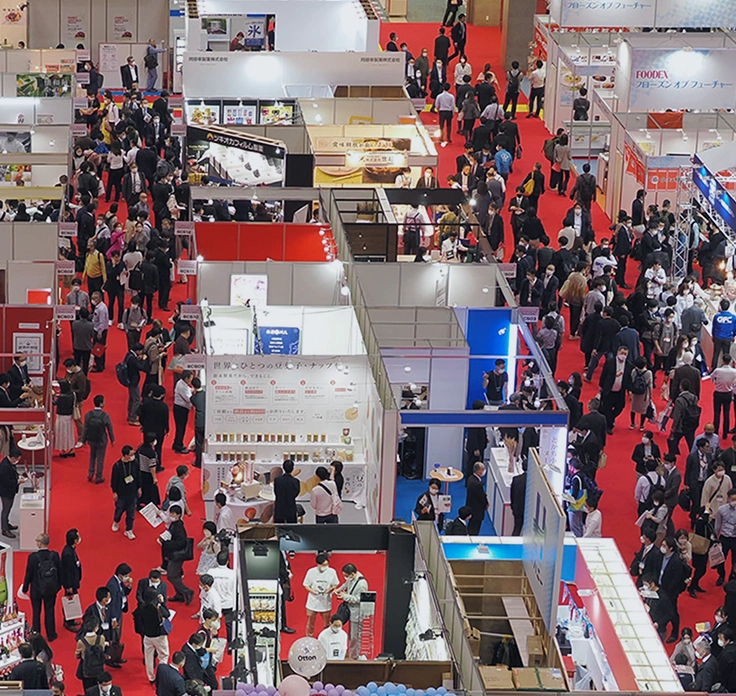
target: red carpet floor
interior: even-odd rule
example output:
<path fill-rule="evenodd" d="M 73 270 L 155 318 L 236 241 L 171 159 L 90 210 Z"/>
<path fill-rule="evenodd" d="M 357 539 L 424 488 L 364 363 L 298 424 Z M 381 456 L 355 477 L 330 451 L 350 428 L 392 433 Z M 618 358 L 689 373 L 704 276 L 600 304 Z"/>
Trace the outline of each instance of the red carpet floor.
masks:
<path fill-rule="evenodd" d="M 50 529 L 52 547 L 61 551 L 68 528 L 79 527 L 83 540 L 78 550 L 84 567 L 81 595 L 84 607 L 94 602 L 95 588 L 107 582 L 119 562 L 129 563 L 137 580 L 161 562 L 157 534 L 141 517 L 136 520 L 136 540 L 131 541 L 110 529 L 113 506 L 108 482 L 99 486 L 86 481 L 88 450 L 83 448 L 74 459 L 53 459 Z M 609 467 L 600 473 L 600 485 L 605 491 L 601 505 L 604 533 L 614 535 L 625 558 L 629 559 L 638 545 L 638 531 L 634 524 L 636 512 L 633 496 L 635 473 L 629 456 L 641 433 L 629 430 L 625 413 L 609 443 Z M 108 450 L 105 469 L 106 477 L 123 444 L 139 445 L 141 432 L 125 423 L 126 392 L 115 380 L 113 367 L 126 354 L 123 332 L 111 327 L 109 339 L 107 372 L 92 375 L 92 394 L 105 394 L 116 433 L 116 444 Z M 150 694 L 143 666 L 138 637 L 132 632 L 132 619 L 128 615 L 123 622 L 128 663 L 113 675 L 126 694 Z M 537 161 L 542 161 L 541 147 L 548 134 L 540 120 L 525 118 L 522 112 L 519 122 L 524 153 L 508 183 L 513 190 Z M 476 75 L 487 60 L 498 68 L 498 29 L 470 27 L 467 54 Z M 715 575 L 709 572 L 703 584 L 710 592 L 695 601 L 686 596 L 680 600 L 684 626 L 693 626 L 696 621 L 712 619 L 714 608 L 723 601 L 723 593 L 714 586 Z M 394 24 L 381 28 L 384 46 L 389 30 L 395 31 L 416 56 L 424 45 L 431 51 L 438 24 Z M 75 675 L 74 640 L 72 634 L 60 628 L 60 637 L 53 645 L 54 661 L 65 667 L 68 694 L 79 693 L 80 685 Z M 294 559 L 296 600 L 286 609 L 290 625 L 303 634 L 305 597 L 300 581 L 312 561 L 311 557 Z M 543 196 L 539 212 L 550 237 L 554 238 L 570 202 L 554 193 Z M 185 520 L 189 534 L 199 540 L 204 516 L 198 473 L 195 469 L 186 484 L 193 515 Z M 196 602 L 190 607 L 179 606 L 170 640 L 172 651 L 178 649 L 198 625 L 188 617 L 196 611 Z M 558 376 L 565 377 L 572 371 L 582 371 L 583 359 L 576 342 L 566 339 L 559 361 Z M 162 490 L 178 463 L 191 463 L 192 456 L 177 455 L 170 450 L 173 433 L 163 447 L 165 472 L 160 477 Z M 463 146 L 459 138 L 440 152 L 439 180 L 454 172 L 454 159 Z M 382 588 L 385 562 L 361 563 L 371 587 Z M 600 209 L 595 205 L 592 218 L 598 239 L 605 234 L 610 223 Z M 710 383 L 703 384 L 704 421 L 712 416 Z M 61 360 L 71 355 L 69 329 L 65 325 L 61 340 Z M 185 582 L 196 588 L 195 561 L 185 566 Z M 15 585 L 21 580 L 26 556 L 16 553 Z M 183 298 L 183 285 L 174 287 L 172 302 Z M 597 393 L 593 385 L 585 385 L 584 401 Z M 436 115 L 422 114 L 426 124 L 437 124 Z M 676 521 L 685 525 L 685 514 L 678 511 Z M 21 609 L 30 613 L 29 602 L 20 601 Z M 662 446 L 665 437 L 657 434 L 657 440 Z M 684 455 L 677 464 L 684 470 Z M 495 69 L 500 81 L 504 70 Z M 171 378 L 167 375 L 167 387 L 171 389 Z M 154 316 L 168 319 L 156 310 Z"/>
<path fill-rule="evenodd" d="M 640 442 L 641 434 L 638 430 L 628 430 L 629 418 L 627 409 L 619 418 L 614 434 L 608 441 L 608 467 L 597 475 L 599 484 L 604 491 L 600 507 L 603 517 L 603 534 L 615 537 L 624 560 L 628 563 L 639 548 L 639 529 L 634 523 L 637 518 L 634 491 L 636 480 L 634 465 L 630 458 L 636 444 Z M 542 154 L 542 144 L 550 136 L 542 121 L 516 112 L 523 149 L 522 159 L 514 163 L 514 169 L 506 188 L 513 192 L 537 161 L 543 162 L 543 170 L 548 181 L 549 167 Z M 500 32 L 497 28 L 469 27 L 467 53 L 474 79 L 486 62 L 490 62 L 502 86 L 500 97 L 504 94 L 504 73 L 500 61 Z M 680 598 L 681 626 L 693 627 L 696 622 L 712 620 L 715 608 L 723 604 L 724 594 L 721 588 L 715 586 L 716 573 L 709 570 L 701 584 L 708 591 L 694 599 L 685 594 Z M 389 30 L 398 32 L 399 42 L 406 41 L 413 55 L 419 55 L 423 46 L 427 46 L 432 56 L 433 42 L 439 28 L 438 24 L 394 24 L 382 27 L 382 46 L 387 42 Z M 548 192 L 540 199 L 539 214 L 551 239 L 555 242 L 563 217 L 571 205 L 569 198 L 560 196 L 555 192 Z M 564 380 L 574 371 L 583 372 L 584 358 L 579 349 L 579 342 L 566 337 L 558 360 L 557 377 Z M 439 149 L 439 180 L 443 185 L 447 176 L 455 173 L 455 157 L 462 153 L 463 138 L 457 135 L 448 147 Z M 609 235 L 610 220 L 597 204 L 592 209 L 593 226 L 598 240 Z M 710 381 L 704 381 L 701 388 L 703 414 L 700 427 L 713 418 L 712 387 Z M 584 384 L 582 404 L 598 394 L 599 366 L 591 385 Z M 676 526 L 689 529 L 688 515 L 678 508 L 674 518 Z M 510 258 L 513 241 L 506 213 L 506 259 Z M 629 264 L 628 285 L 633 287 L 638 273 L 637 263 Z M 425 111 L 421 116 L 426 125 L 438 126 L 438 116 Z M 680 471 L 684 474 L 686 452 L 684 441 L 677 464 Z M 666 451 L 666 434 L 655 431 L 655 441 Z M 657 409 L 663 406 L 657 390 Z M 524 57 L 515 57 L 524 65 Z"/>

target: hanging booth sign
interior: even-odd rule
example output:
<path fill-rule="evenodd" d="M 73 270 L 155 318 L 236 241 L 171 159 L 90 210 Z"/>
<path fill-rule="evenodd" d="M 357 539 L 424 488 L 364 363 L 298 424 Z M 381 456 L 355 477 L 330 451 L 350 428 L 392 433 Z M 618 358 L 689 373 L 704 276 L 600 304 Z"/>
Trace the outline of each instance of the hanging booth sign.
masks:
<path fill-rule="evenodd" d="M 71 305 L 55 305 L 54 310 L 54 316 L 57 321 L 74 321 L 76 318 L 76 314 L 77 310 L 75 306 Z"/>
<path fill-rule="evenodd" d="M 180 275 L 191 275 L 193 276 L 197 274 L 198 265 L 196 260 L 188 260 L 180 259 L 177 263 L 177 270 Z"/>
<path fill-rule="evenodd" d="M 716 179 L 702 163 L 696 154 L 695 156 L 695 166 L 693 170 L 693 179 L 696 186 L 707 199 L 730 228 L 736 231 L 736 201 L 726 189 L 721 182 Z"/>
<path fill-rule="evenodd" d="M 200 305 L 191 305 L 183 304 L 180 309 L 180 319 L 183 321 L 200 321 L 202 317 L 202 310 Z"/>
<path fill-rule="evenodd" d="M 69 238 L 77 236 L 77 223 L 62 222 L 58 224 L 58 236 L 63 237 Z"/>
<path fill-rule="evenodd" d="M 195 230 L 195 226 L 194 222 L 190 221 L 175 221 L 174 226 L 175 232 L 175 236 L 190 236 L 194 234 Z"/>
<path fill-rule="evenodd" d="M 57 275 L 62 276 L 74 276 L 76 273 L 75 262 L 72 260 L 60 260 L 55 262 L 55 267 Z"/>
<path fill-rule="evenodd" d="M 299 355 L 300 329 L 291 327 L 259 327 L 263 354 L 278 354 Z"/>
<path fill-rule="evenodd" d="M 279 141 L 245 135 L 241 133 L 217 127 L 187 126 L 187 157 L 190 164 L 189 173 L 191 184 L 198 185 L 205 174 L 212 182 L 243 186 L 283 186 L 285 171 L 285 145 Z"/>

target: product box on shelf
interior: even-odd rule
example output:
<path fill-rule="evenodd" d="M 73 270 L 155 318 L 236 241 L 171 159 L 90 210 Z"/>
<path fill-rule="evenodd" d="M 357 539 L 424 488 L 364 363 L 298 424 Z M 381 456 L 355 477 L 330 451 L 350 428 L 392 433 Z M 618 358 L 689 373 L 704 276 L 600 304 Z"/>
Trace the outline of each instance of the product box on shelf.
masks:
<path fill-rule="evenodd" d="M 513 668 L 511 672 L 515 688 L 524 691 L 536 691 L 540 689 L 540 685 L 536 667 L 527 667 L 525 668 Z"/>
<path fill-rule="evenodd" d="M 528 667 L 540 667 L 544 665 L 545 658 L 542 637 L 534 635 L 536 636 L 527 636 Z"/>

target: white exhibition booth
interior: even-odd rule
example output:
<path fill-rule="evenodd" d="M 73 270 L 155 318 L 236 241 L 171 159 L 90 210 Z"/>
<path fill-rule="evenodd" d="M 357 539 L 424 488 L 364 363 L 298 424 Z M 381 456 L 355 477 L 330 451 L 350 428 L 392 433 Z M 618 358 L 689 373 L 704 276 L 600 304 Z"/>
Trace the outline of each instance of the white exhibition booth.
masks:
<path fill-rule="evenodd" d="M 733 25 L 733 3 L 729 0 L 648 0 L 644 2 L 584 2 L 576 0 L 550 0 L 548 4 L 551 20 L 560 27 L 580 28 L 584 27 L 615 28 L 705 28 L 727 27 Z"/>
<path fill-rule="evenodd" d="M 404 84 L 404 54 L 379 52 L 363 53 L 351 52 L 341 53 L 338 61 L 331 53 L 305 52 L 289 52 L 267 53 L 237 52 L 221 53 L 186 51 L 183 58 L 184 90 L 186 98 L 204 99 L 211 98 L 241 99 L 245 94 L 250 99 L 271 99 L 283 97 L 320 97 L 332 94 L 335 85 L 400 86 Z"/>
<path fill-rule="evenodd" d="M 278 0 L 200 0 L 197 19 L 187 19 L 187 49 L 191 51 L 203 51 L 208 48 L 214 52 L 228 51 L 230 42 L 241 31 L 245 36 L 246 49 L 252 47 L 265 48 L 265 21 L 268 16 L 274 17 L 274 50 L 279 51 L 310 51 L 331 52 L 354 51 L 358 52 L 375 51 L 379 44 L 380 21 L 376 17 L 369 18 L 359 0 L 299 0 L 289 4 L 288 11 L 284 11 L 284 4 Z"/>
<path fill-rule="evenodd" d="M 219 489 L 229 494 L 238 519 L 268 521 L 273 513 L 273 493 L 271 483 L 285 458 L 293 459 L 301 486 L 300 499 L 307 509 L 310 491 L 319 483 L 314 470 L 333 461 L 343 462 L 343 500 L 353 503 L 353 510 L 345 512 L 353 521 L 374 523 L 393 506 L 393 501 L 380 501 L 384 413 L 353 307 L 224 307 L 204 305 L 203 309 L 205 342 L 207 353 L 205 370 L 208 388 L 203 466 L 203 494 L 208 507 Z M 393 445 L 395 458 L 395 426 Z"/>

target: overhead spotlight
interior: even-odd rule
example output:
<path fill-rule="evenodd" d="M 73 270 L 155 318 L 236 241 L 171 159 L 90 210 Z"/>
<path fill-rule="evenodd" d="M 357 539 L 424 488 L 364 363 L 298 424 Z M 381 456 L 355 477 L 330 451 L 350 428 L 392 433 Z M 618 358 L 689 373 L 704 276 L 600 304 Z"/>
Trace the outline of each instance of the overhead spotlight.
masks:
<path fill-rule="evenodd" d="M 318 232 L 318 233 L 320 236 L 324 236 L 325 234 L 325 230 L 321 228 L 320 228 Z"/>
<path fill-rule="evenodd" d="M 200 253 L 196 258 L 197 263 L 202 263 L 204 260 L 204 258 Z"/>
<path fill-rule="evenodd" d="M 485 285 L 482 289 L 483 294 L 484 293 L 488 293 L 489 292 L 489 288 L 486 286 Z"/>
<path fill-rule="evenodd" d="M 290 370 L 294 368 L 294 364 L 290 361 L 286 363 L 286 368 Z"/>
<path fill-rule="evenodd" d="M 347 285 L 343 285 L 340 290 L 341 295 L 343 296 L 347 296 L 350 294 L 350 290 L 348 286 Z"/>
<path fill-rule="evenodd" d="M 404 372 L 408 373 L 411 372 L 412 368 L 408 365 L 404 367 Z"/>

